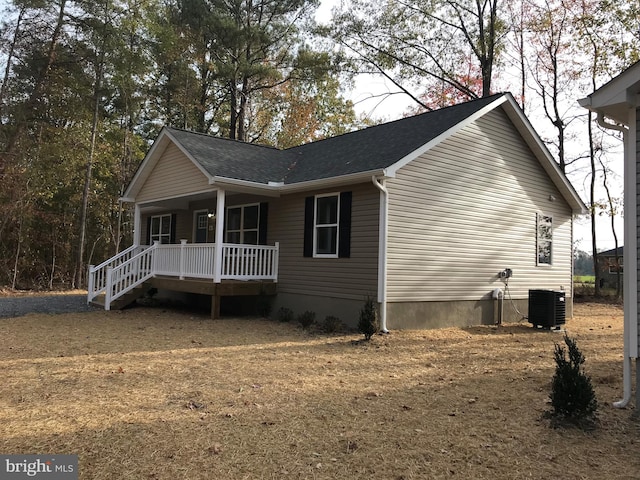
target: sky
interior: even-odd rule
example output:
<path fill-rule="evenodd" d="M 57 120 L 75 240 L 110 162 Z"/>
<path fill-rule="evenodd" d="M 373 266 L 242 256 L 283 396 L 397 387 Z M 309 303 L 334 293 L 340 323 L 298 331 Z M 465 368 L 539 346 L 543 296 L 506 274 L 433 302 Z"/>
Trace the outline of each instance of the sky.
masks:
<path fill-rule="evenodd" d="M 357 114 L 387 121 L 395 120 L 404 116 L 410 107 L 414 107 L 415 103 L 405 94 L 399 93 L 385 96 L 384 94 L 399 92 L 397 88 L 381 76 L 369 75 L 361 75 L 356 78 L 355 87 L 349 93 L 348 98 L 354 102 L 355 109 Z M 574 220 L 574 243 L 578 249 L 591 253 L 592 249 L 590 217 L 584 216 Z M 612 249 L 615 245 L 614 237 L 611 230 L 611 222 L 609 217 L 605 215 L 596 216 L 597 250 L 602 251 Z M 613 173 L 611 180 L 611 194 L 615 197 L 621 197 L 623 181 L 623 154 L 622 141 L 620 141 L 618 150 L 611 153 Z M 568 177 L 570 181 L 585 203 L 587 203 L 589 192 L 589 178 L 584 174 L 577 173 Z M 554 132 L 550 130 L 550 126 L 541 115 L 527 112 L 534 129 L 541 135 L 553 136 Z M 320 5 L 316 13 L 316 20 L 323 23 L 328 22 L 331 17 L 331 8 L 341 0 L 321 0 Z M 619 215 L 615 220 L 615 226 L 618 239 L 618 246 L 623 245 L 623 218 Z M 576 89 L 575 98 L 576 106 L 578 99 L 586 96 Z M 596 195 L 600 198 L 604 198 L 605 194 L 602 190 Z"/>

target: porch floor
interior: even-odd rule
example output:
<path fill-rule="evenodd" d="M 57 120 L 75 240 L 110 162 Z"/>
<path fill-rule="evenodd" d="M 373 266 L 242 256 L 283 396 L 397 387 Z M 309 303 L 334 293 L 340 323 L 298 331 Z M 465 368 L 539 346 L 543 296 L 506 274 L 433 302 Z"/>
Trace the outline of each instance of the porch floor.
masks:
<path fill-rule="evenodd" d="M 249 296 L 264 295 L 272 296 L 277 294 L 277 283 L 270 280 L 223 280 L 217 284 L 209 279 L 188 278 L 182 279 L 169 276 L 154 276 L 143 283 L 144 287 L 137 289 L 123 301 L 114 301 L 111 308 L 120 309 L 131 303 L 141 296 L 151 287 L 164 290 L 206 295 L 211 295 L 211 318 L 220 318 L 220 309 L 221 297 Z M 92 303 L 104 306 L 104 294 L 94 299 Z"/>
<path fill-rule="evenodd" d="M 238 280 L 222 280 L 221 283 L 215 283 L 209 279 L 187 278 L 183 279 L 167 276 L 154 276 L 145 283 L 150 286 L 159 289 L 181 292 L 209 295 L 211 296 L 211 318 L 215 319 L 220 317 L 220 298 L 232 296 L 254 296 L 262 294 L 272 296 L 277 294 L 277 283 L 270 280 L 250 280 L 246 281 Z"/>

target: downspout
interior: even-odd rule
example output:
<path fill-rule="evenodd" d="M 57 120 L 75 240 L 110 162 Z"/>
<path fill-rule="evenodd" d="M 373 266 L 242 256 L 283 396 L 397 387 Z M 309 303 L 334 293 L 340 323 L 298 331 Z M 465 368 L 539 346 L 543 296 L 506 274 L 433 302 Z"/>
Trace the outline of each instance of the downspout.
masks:
<path fill-rule="evenodd" d="M 635 181 L 635 175 L 631 175 L 629 162 L 627 160 L 628 149 L 627 140 L 628 129 L 621 125 L 606 122 L 603 113 L 599 111 L 597 113 L 597 122 L 602 128 L 623 132 L 624 158 L 624 198 L 625 212 L 624 219 L 625 224 L 624 231 L 624 244 L 628 246 L 625 250 L 624 261 L 624 268 L 625 272 L 624 283 L 624 332 L 623 336 L 624 344 L 623 348 L 624 352 L 623 357 L 623 398 L 612 405 L 617 408 L 623 408 L 627 406 L 632 396 L 630 340 L 631 329 L 630 326 L 632 311 L 638 309 L 632 307 L 632 299 L 630 293 L 635 286 L 630 284 L 631 277 L 630 272 L 637 267 L 632 262 L 631 245 L 635 245 L 635 228 L 631 228 L 632 224 L 631 212 L 625 211 L 630 207 L 635 204 L 636 200 L 631 188 L 628 188 L 632 181 Z"/>
<path fill-rule="evenodd" d="M 384 183 L 384 178 L 378 180 L 376 176 L 372 176 L 372 182 L 380 191 L 379 229 L 379 244 L 378 267 L 378 302 L 380 305 L 380 329 L 382 333 L 388 333 L 387 324 L 387 247 L 388 225 L 388 192 Z"/>

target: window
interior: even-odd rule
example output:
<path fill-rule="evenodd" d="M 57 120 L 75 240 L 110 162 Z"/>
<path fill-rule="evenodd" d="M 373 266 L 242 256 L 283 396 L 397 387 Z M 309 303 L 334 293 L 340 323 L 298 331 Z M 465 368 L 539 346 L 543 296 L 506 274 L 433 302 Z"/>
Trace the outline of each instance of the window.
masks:
<path fill-rule="evenodd" d="M 537 215 L 537 265 L 552 265 L 552 243 L 553 239 L 552 218 L 553 217 L 540 214 Z"/>
<path fill-rule="evenodd" d="M 227 208 L 226 231 L 226 242 L 229 243 L 258 245 L 259 241 L 260 204 L 245 205 Z"/>
<path fill-rule="evenodd" d="M 305 202 L 304 231 L 303 253 L 304 257 L 328 258 L 349 258 L 351 251 L 351 227 L 352 191 L 338 193 L 324 194 L 306 197 Z"/>
<path fill-rule="evenodd" d="M 333 195 L 316 196 L 315 200 L 314 245 L 314 256 L 330 256 L 334 257 L 338 255 L 339 220 L 338 215 L 340 202 L 338 193 Z"/>
<path fill-rule="evenodd" d="M 172 215 L 170 214 L 164 215 L 152 216 L 150 223 L 150 241 L 152 245 L 156 241 L 162 244 L 167 244 L 171 243 L 171 235 L 172 231 L 171 227 L 172 223 Z"/>
<path fill-rule="evenodd" d="M 619 263 L 617 262 L 615 257 L 608 259 L 608 273 L 611 274 L 617 274 L 619 270 L 621 274 L 624 272 L 623 258 L 619 257 Z"/>

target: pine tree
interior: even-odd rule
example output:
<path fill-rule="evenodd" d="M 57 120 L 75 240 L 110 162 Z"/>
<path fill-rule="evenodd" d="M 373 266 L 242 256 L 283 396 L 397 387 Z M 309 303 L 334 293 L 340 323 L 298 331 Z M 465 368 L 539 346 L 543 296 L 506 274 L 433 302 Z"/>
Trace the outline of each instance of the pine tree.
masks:
<path fill-rule="evenodd" d="M 565 420 L 578 425 L 586 425 L 595 420 L 595 416 L 598 405 L 591 380 L 582 370 L 585 359 L 578 347 L 575 340 L 571 338 L 565 333 L 564 341 L 568 349 L 556 343 L 554 351 L 554 357 L 556 364 L 556 370 L 552 382 L 552 390 L 550 396 L 552 407 L 551 416 L 558 420 Z"/>

